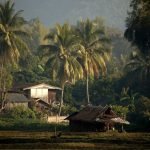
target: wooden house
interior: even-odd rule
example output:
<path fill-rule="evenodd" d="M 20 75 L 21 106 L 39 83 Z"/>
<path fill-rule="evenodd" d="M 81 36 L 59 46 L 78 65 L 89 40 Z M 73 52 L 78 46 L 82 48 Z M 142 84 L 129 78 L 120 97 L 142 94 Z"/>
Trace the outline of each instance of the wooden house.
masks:
<path fill-rule="evenodd" d="M 6 93 L 5 108 L 6 109 L 10 109 L 16 106 L 25 106 L 23 107 L 28 108 L 28 104 L 30 101 L 28 98 L 21 93 L 13 92 L 10 92 Z"/>
<path fill-rule="evenodd" d="M 15 87 L 16 90 L 20 90 L 25 92 L 24 93 L 29 99 L 33 98 L 31 99 L 40 99 L 44 101 L 49 104 L 51 104 L 56 101 L 57 101 L 56 94 L 59 91 L 61 91 L 61 88 L 53 86 L 43 83 L 39 84 L 29 84 L 18 86 Z"/>
<path fill-rule="evenodd" d="M 70 130 L 73 131 L 104 131 L 111 130 L 113 129 L 115 124 L 118 123 L 125 123 L 125 120 L 121 119 L 122 118 L 117 117 L 116 113 L 112 110 L 112 108 L 108 106 L 104 107 L 100 106 L 88 106 L 84 108 L 81 111 L 73 113 L 73 114 L 66 118 L 66 120 L 69 120 Z"/>

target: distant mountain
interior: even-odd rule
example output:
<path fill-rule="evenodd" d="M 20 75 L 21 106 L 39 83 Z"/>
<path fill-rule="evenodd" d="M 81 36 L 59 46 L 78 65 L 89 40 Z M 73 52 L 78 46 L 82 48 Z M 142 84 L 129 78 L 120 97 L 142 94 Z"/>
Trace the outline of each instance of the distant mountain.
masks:
<path fill-rule="evenodd" d="M 127 11 L 129 7 L 129 2 L 132 0 L 42 0 L 44 1 L 38 0 L 14 0 L 16 4 L 16 8 L 17 10 L 22 9 L 24 10 L 24 16 L 29 20 L 36 17 L 39 17 L 42 22 L 47 26 L 52 26 L 56 24 L 57 23 L 64 23 L 65 21 L 69 21 L 70 23 L 74 23 L 81 18 L 88 18 L 92 19 L 98 16 L 102 17 L 105 21 L 106 25 L 114 28 L 118 28 L 122 30 L 126 29 L 125 28 L 125 20 L 127 15 Z"/>

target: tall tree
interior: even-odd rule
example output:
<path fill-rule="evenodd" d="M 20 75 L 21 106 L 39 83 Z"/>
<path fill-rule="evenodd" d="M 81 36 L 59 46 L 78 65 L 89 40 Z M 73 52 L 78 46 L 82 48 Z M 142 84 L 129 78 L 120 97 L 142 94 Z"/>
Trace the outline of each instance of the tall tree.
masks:
<path fill-rule="evenodd" d="M 139 50 L 135 50 L 132 52 L 131 59 L 127 64 L 125 68 L 127 70 L 128 74 L 133 81 L 140 85 L 140 92 L 138 89 L 138 93 L 139 92 L 146 94 L 146 96 L 149 96 L 149 90 L 150 84 L 149 80 L 150 74 L 150 1 L 148 0 L 132 0 L 130 4 L 131 10 L 128 14 L 127 21 L 126 19 L 126 24 L 127 28 L 125 32 L 125 36 L 128 40 L 132 42 L 132 44 L 137 46 Z M 137 89 L 138 86 L 137 85 L 133 88 Z"/>
<path fill-rule="evenodd" d="M 125 33 L 125 37 L 134 44 L 137 45 L 141 52 L 145 54 L 146 55 L 150 55 L 150 1 L 148 0 L 132 0 L 130 4 L 131 10 L 132 11 L 128 12 L 128 16 L 126 22 L 127 29 L 126 29 Z"/>
<path fill-rule="evenodd" d="M 130 61 L 126 64 L 125 69 L 128 71 L 132 72 L 133 74 L 137 74 L 139 77 L 139 79 L 148 80 L 150 76 L 150 58 L 149 56 L 145 57 L 145 55 L 139 51 L 133 51 L 132 55 L 130 56 L 132 57 Z"/>
<path fill-rule="evenodd" d="M 61 25 L 57 24 L 55 29 L 50 32 L 50 33 L 44 38 L 49 40 L 49 44 L 47 45 L 41 45 L 40 48 L 44 51 L 41 51 L 41 55 L 45 56 L 45 58 L 47 58 L 46 66 L 50 68 L 54 79 L 58 80 L 60 81 L 60 85 L 62 89 L 61 98 L 60 104 L 59 115 L 61 114 L 61 108 L 63 104 L 64 87 L 67 82 L 69 82 L 73 83 L 78 79 L 82 78 L 83 76 L 83 72 L 82 67 L 78 61 L 78 59 L 77 61 L 78 55 L 75 50 L 75 46 L 77 41 L 75 36 L 72 32 L 72 29 L 70 25 L 68 24 Z"/>
<path fill-rule="evenodd" d="M 144 95 L 149 97 L 150 96 L 149 92 L 150 88 L 150 80 L 149 82 L 150 74 L 150 57 L 148 56 L 146 56 L 138 50 L 137 51 L 133 51 L 130 57 L 131 60 L 129 60 L 124 69 L 126 74 L 126 78 L 128 82 L 128 86 L 132 87 L 134 90 L 135 91 L 140 93 Z"/>
<path fill-rule="evenodd" d="M 5 67 L 8 65 L 16 64 L 20 56 L 20 53 L 24 52 L 22 51 L 28 49 L 25 43 L 21 40 L 20 36 L 24 35 L 28 35 L 23 31 L 19 28 L 25 23 L 25 20 L 21 16 L 22 10 L 15 12 L 14 6 L 15 4 L 10 1 L 6 1 L 5 3 L 0 3 L 0 46 L 1 44 L 0 51 L 0 66 L 1 70 L 0 77 L 0 87 L 3 92 L 5 90 L 5 86 L 6 85 L 2 84 L 2 80 L 4 80 L 5 80 L 4 78 L 2 79 L 3 69 Z"/>
<path fill-rule="evenodd" d="M 17 62 L 18 59 L 20 55 L 21 48 L 23 49 L 27 49 L 27 47 L 25 43 L 21 40 L 20 36 L 22 35 L 26 35 L 28 34 L 24 31 L 20 29 L 21 27 L 25 22 L 25 20 L 21 16 L 22 10 L 15 12 L 14 7 L 15 4 L 10 1 L 7 1 L 7 2 L 0 4 L 0 24 L 1 38 L 0 42 L 1 42 L 0 56 L 2 56 L 5 62 L 9 62 L 13 63 Z"/>
<path fill-rule="evenodd" d="M 110 59 L 109 58 L 110 47 L 108 45 L 108 39 L 106 36 L 105 32 L 104 27 L 101 21 L 98 18 L 93 21 L 91 21 L 88 19 L 84 21 L 79 21 L 77 24 L 75 32 L 80 40 L 79 45 L 79 51 L 81 55 L 81 59 L 79 58 L 80 61 L 84 69 L 85 74 L 86 78 L 86 90 L 87 104 L 91 103 L 90 102 L 89 95 L 89 77 L 92 76 L 98 77 L 101 73 L 103 76 L 106 72 L 106 60 Z"/>

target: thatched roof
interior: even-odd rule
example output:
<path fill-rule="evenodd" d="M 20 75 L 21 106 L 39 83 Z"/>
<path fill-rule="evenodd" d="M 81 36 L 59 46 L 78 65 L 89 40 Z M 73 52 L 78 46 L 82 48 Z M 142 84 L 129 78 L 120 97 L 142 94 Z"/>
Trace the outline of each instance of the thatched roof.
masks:
<path fill-rule="evenodd" d="M 68 120 L 84 121 L 89 122 L 97 122 L 101 119 L 108 119 L 116 117 L 116 115 L 111 109 L 111 107 L 107 106 L 104 107 L 100 106 L 88 106 L 86 107 L 77 113 L 73 114 L 66 118 Z"/>
<path fill-rule="evenodd" d="M 17 104 L 17 102 L 21 103 L 28 102 L 31 100 L 27 99 L 28 98 L 23 95 L 24 94 L 18 93 L 7 93 L 6 96 L 6 101 L 9 102 L 16 102 Z"/>

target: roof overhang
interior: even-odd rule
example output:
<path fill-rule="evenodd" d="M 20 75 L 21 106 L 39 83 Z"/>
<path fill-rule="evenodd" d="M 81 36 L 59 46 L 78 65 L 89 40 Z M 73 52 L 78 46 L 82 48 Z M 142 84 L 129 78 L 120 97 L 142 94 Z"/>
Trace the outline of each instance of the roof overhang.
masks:
<path fill-rule="evenodd" d="M 37 99 L 36 102 L 40 103 L 44 105 L 45 105 L 45 106 L 50 108 L 52 106 L 50 104 L 41 99 Z"/>
<path fill-rule="evenodd" d="M 128 121 L 123 119 L 119 117 L 110 119 L 112 122 L 122 124 L 130 124 L 130 122 L 128 122 Z"/>
<path fill-rule="evenodd" d="M 32 86 L 24 88 L 23 89 L 23 90 L 34 89 L 42 89 L 40 88 L 45 89 L 58 90 L 63 90 L 61 88 L 53 86 L 43 83 L 41 84 L 39 84 Z"/>

